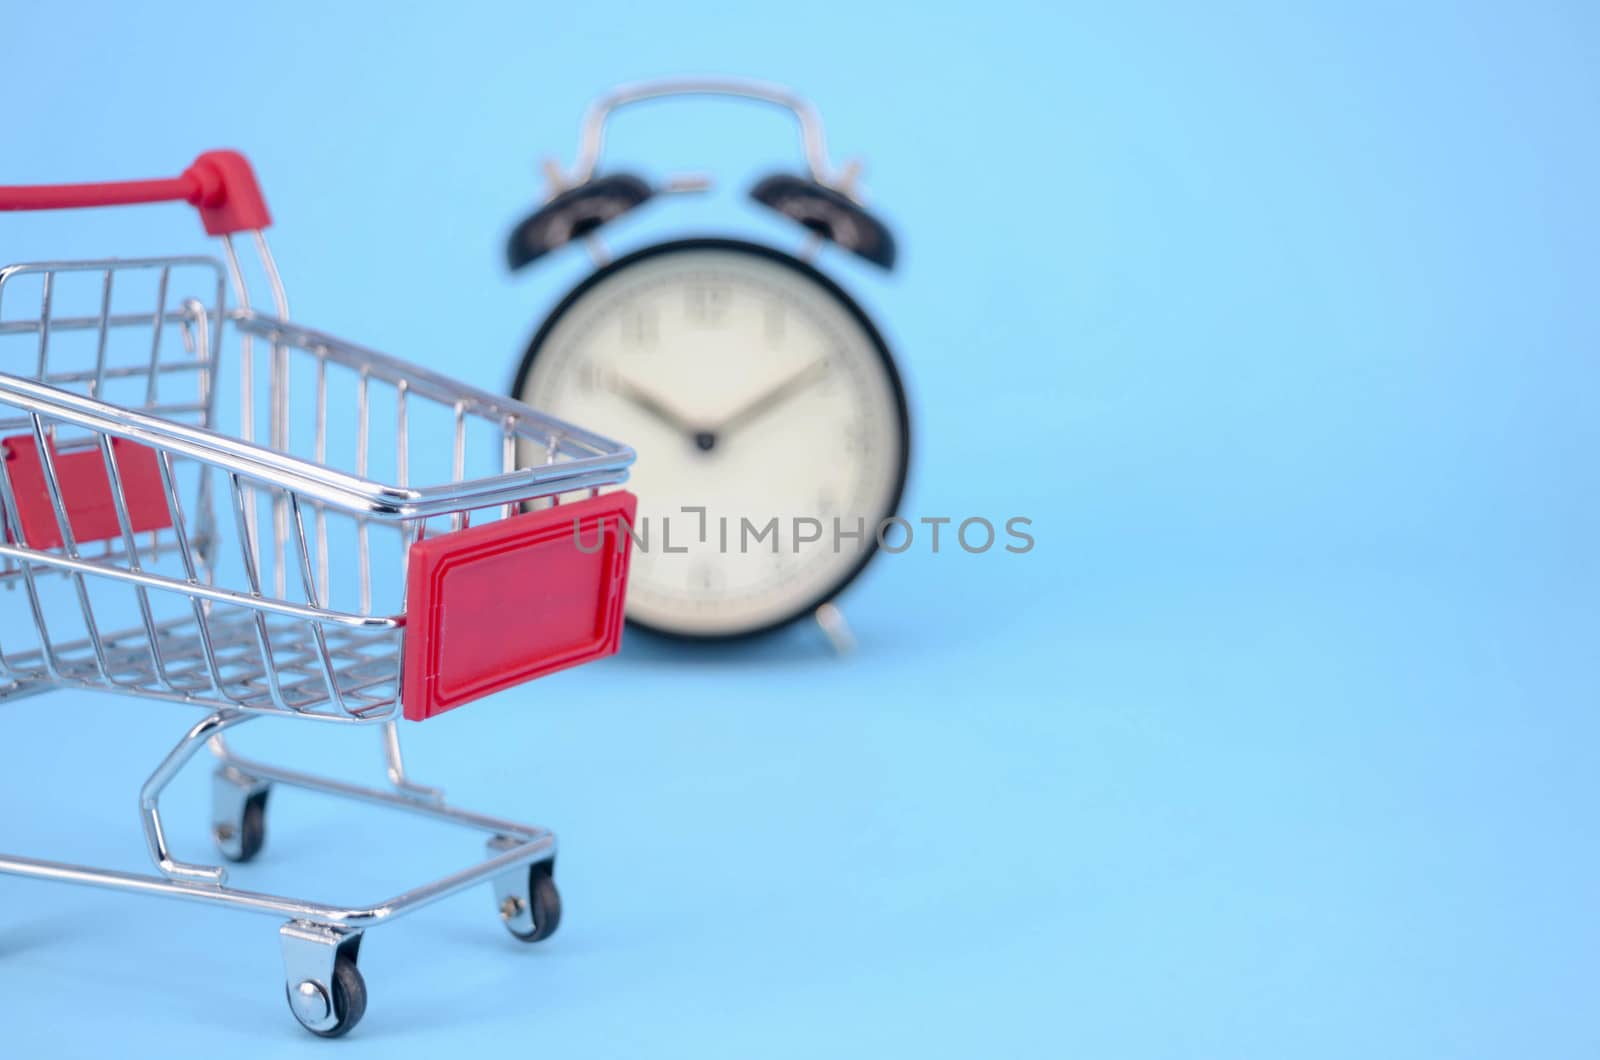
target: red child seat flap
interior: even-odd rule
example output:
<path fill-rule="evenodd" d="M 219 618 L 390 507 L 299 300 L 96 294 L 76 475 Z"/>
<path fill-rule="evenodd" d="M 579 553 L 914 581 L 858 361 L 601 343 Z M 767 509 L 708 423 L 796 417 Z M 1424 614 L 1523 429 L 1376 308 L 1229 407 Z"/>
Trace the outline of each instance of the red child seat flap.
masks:
<path fill-rule="evenodd" d="M 78 544 L 120 538 L 121 528 L 105 462 L 98 446 L 59 452 L 51 441 L 50 453 L 73 537 Z M 32 549 L 52 549 L 62 546 L 63 539 L 47 487 L 43 461 L 34 435 L 9 436 L 0 441 L 6 469 L 16 502 L 24 543 Z M 131 529 L 135 532 L 160 530 L 172 525 L 155 449 L 121 438 L 112 438 L 110 446 L 126 500 Z"/>
<path fill-rule="evenodd" d="M 625 588 L 636 499 L 624 490 L 528 513 L 420 541 L 410 549 L 406 594 L 407 619 L 402 676 L 404 717 L 420 721 L 539 676 L 615 653 L 620 642 Z"/>

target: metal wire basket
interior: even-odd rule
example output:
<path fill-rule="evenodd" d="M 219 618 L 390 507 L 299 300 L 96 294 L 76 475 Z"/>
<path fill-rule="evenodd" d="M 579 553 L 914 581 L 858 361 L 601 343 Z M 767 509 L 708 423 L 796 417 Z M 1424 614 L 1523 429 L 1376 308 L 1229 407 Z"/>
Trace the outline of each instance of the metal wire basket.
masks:
<path fill-rule="evenodd" d="M 17 857 L 0 857 L 0 871 L 219 902 L 290 917 L 282 932 L 291 1009 L 317 1034 L 343 1034 L 361 1017 L 366 996 L 354 963 L 361 928 L 485 878 L 494 878 L 502 917 L 520 938 L 547 937 L 560 908 L 551 880 L 554 840 L 548 831 L 458 811 L 405 775 L 394 716 L 422 719 L 515 683 L 614 651 L 620 631 L 631 498 L 599 489 L 625 480 L 633 451 L 520 404 L 290 322 L 286 297 L 262 230 L 270 219 L 248 163 L 234 152 L 207 152 L 178 179 L 120 184 L 0 188 L 0 209 L 54 208 L 182 199 L 198 206 L 208 232 L 222 237 L 223 259 L 179 257 L 15 265 L 0 272 L 0 584 L 15 595 L 0 643 L 0 699 L 67 685 L 201 705 L 212 712 L 186 734 L 140 792 L 149 852 L 161 876 L 143 876 Z M 491 833 L 490 860 L 375 907 L 331 906 L 227 888 L 222 868 L 179 862 L 168 848 L 159 807 L 160 791 L 206 742 L 219 758 L 213 831 L 223 854 L 242 862 L 260 850 L 269 785 L 285 783 L 418 811 Z M 260 714 L 383 725 L 391 790 L 363 788 L 236 758 L 221 738 L 224 730 Z M 233 237 L 248 233 L 270 290 L 274 314 L 256 312 Z M 616 547 L 581 553 L 570 546 L 586 522 L 611 533 Z M 556 508 L 527 502 L 588 490 L 590 499 Z M 506 621 L 506 594 L 520 594 L 523 622 Z M 238 401 L 220 398 L 236 370 Z M 517 467 L 531 448 L 544 462 Z"/>

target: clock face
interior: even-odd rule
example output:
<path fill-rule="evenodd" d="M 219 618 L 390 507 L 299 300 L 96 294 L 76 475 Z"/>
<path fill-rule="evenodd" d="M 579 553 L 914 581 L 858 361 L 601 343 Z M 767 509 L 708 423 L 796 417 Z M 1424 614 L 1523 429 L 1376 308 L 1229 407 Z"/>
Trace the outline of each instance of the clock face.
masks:
<path fill-rule="evenodd" d="M 531 344 L 512 392 L 540 410 L 631 445 L 639 454 L 628 486 L 639 498 L 639 522 L 628 590 L 628 618 L 657 631 L 696 637 L 731 637 L 769 629 L 810 612 L 842 589 L 871 558 L 880 522 L 894 513 L 905 479 L 908 439 L 903 393 L 885 345 L 864 314 L 837 286 L 807 265 L 772 249 L 736 241 L 703 239 L 658 245 L 618 260 L 589 277 L 557 308 Z M 528 464 L 542 458 L 531 450 L 518 456 Z"/>

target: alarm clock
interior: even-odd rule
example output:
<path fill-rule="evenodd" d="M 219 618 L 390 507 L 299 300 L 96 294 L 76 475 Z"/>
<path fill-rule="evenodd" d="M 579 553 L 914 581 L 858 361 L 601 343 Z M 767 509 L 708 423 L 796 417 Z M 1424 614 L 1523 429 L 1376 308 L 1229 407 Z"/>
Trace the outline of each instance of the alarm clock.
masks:
<path fill-rule="evenodd" d="M 710 640 L 750 637 L 812 615 L 840 648 L 850 637 L 835 601 L 884 543 L 904 490 L 911 444 L 906 399 L 889 347 L 866 311 L 814 262 L 827 243 L 887 270 L 895 264 L 896 242 L 887 226 L 863 206 L 855 183 L 859 167 L 830 168 L 819 114 L 811 104 L 784 88 L 740 79 L 662 80 L 623 87 L 599 99 L 588 111 L 573 171 L 548 164 L 549 196 L 508 238 L 508 264 L 518 270 L 573 242 L 586 245 L 597 268 L 562 298 L 534 333 L 512 383 L 512 396 L 554 415 L 633 442 L 638 455 L 629 486 L 639 500 L 626 612 L 630 624 L 670 636 Z M 622 106 L 673 96 L 728 96 L 785 108 L 798 119 L 809 172 L 767 175 L 749 191 L 753 202 L 794 222 L 803 238 L 796 252 L 735 237 L 695 235 L 650 245 L 611 259 L 598 234 L 664 193 L 708 190 L 707 179 L 651 182 L 635 174 L 601 171 L 599 161 L 607 119 Z M 546 459 L 535 447 L 517 453 L 523 466 Z"/>

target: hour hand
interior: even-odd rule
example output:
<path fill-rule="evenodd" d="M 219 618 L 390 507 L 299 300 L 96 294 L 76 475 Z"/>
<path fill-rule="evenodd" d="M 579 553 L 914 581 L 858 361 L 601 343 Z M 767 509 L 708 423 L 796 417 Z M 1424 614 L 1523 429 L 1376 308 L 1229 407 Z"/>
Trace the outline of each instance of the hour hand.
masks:
<path fill-rule="evenodd" d="M 607 388 L 666 425 L 692 439 L 697 435 L 698 429 L 679 413 L 655 394 L 641 387 L 636 383 L 612 371 L 604 377 Z"/>

